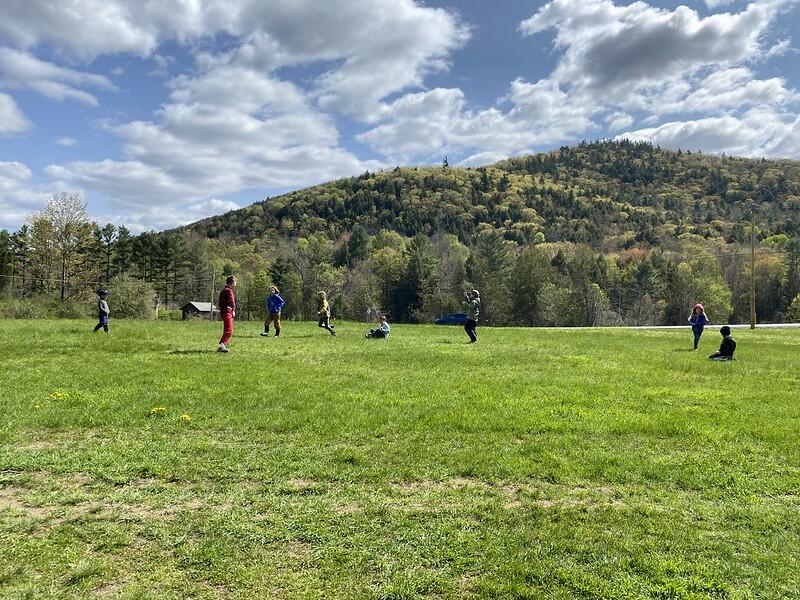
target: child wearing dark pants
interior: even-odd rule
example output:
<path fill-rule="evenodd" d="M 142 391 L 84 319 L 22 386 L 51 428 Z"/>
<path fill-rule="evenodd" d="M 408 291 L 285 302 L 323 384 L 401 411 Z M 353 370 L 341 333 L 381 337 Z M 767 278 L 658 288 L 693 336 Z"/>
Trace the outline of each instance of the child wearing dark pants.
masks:
<path fill-rule="evenodd" d="M 723 338 L 720 348 L 717 352 L 709 356 L 709 359 L 720 361 L 733 360 L 733 356 L 736 348 L 736 342 L 731 336 L 731 330 L 729 326 L 724 326 L 719 330 Z"/>
<path fill-rule="evenodd" d="M 699 343 L 701 337 L 705 326 L 709 324 L 709 321 L 702 304 L 698 303 L 693 308 L 693 310 L 689 320 L 692 326 L 692 330 L 694 338 L 694 351 L 697 351 Z"/>
<path fill-rule="evenodd" d="M 99 298 L 98 305 L 99 323 L 95 326 L 93 331 L 96 332 L 102 328 L 106 334 L 109 332 L 109 325 L 108 327 L 110 310 L 107 301 L 109 294 L 108 290 L 102 289 L 98 291 Z"/>
<path fill-rule="evenodd" d="M 384 339 L 389 337 L 390 329 L 387 319 L 385 315 L 381 315 L 379 318 L 379 327 L 375 329 L 371 329 L 365 336 L 367 338 L 373 338 Z"/>
<path fill-rule="evenodd" d="M 317 295 L 318 297 L 317 302 L 318 326 L 325 329 L 330 332 L 332 336 L 336 336 L 336 334 L 334 326 L 330 324 L 330 307 L 325 291 L 320 291 Z"/>
<path fill-rule="evenodd" d="M 264 331 L 260 335 L 265 337 L 269 336 L 269 329 L 271 322 L 275 326 L 275 337 L 279 337 L 281 332 L 281 311 L 285 304 L 285 302 L 279 294 L 279 289 L 275 286 L 270 287 L 270 295 L 267 300 L 267 307 L 268 315 L 264 325 Z"/>
<path fill-rule="evenodd" d="M 480 309 L 480 298 L 478 290 L 473 290 L 470 292 L 465 292 L 466 301 L 462 303 L 466 305 L 467 313 L 467 319 L 464 329 L 470 339 L 469 343 L 473 343 L 477 342 L 477 335 L 476 330 Z"/>

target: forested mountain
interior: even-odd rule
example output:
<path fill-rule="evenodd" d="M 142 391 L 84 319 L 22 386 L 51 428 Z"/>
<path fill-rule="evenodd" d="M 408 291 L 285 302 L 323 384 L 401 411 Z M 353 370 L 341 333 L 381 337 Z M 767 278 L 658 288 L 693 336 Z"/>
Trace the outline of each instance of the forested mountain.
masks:
<path fill-rule="evenodd" d="M 74 314 L 99 284 L 119 290 L 117 314 L 148 314 L 155 292 L 162 306 L 175 307 L 187 300 L 209 300 L 226 274 L 238 274 L 240 317 L 262 317 L 263 301 L 270 284 L 278 284 L 287 300 L 286 317 L 310 318 L 317 289 L 329 292 L 336 316 L 362 320 L 370 308 L 388 311 L 393 322 L 429 321 L 436 316 L 459 309 L 464 289 L 481 289 L 484 323 L 521 325 L 684 324 L 693 302 L 704 302 L 714 323 L 749 319 L 751 215 L 756 218 L 756 307 L 759 321 L 800 320 L 800 161 L 756 160 L 663 150 L 644 143 L 622 142 L 586 143 L 544 154 L 515 158 L 482 168 L 430 167 L 401 167 L 339 180 L 270 199 L 172 231 L 131 236 L 126 228 L 90 223 L 78 199 L 61 195 L 17 232 L 0 232 L 0 311 L 11 316 L 40 315 L 45 298 L 48 314 Z"/>
<path fill-rule="evenodd" d="M 800 235 L 800 161 L 744 159 L 658 149 L 648 143 L 620 142 L 585 143 L 553 152 L 507 160 L 488 167 L 472 168 L 436 167 L 396 169 L 339 180 L 287 194 L 190 225 L 185 229 L 207 237 L 251 240 L 274 230 L 290 237 L 322 233 L 334 240 L 358 223 L 372 234 L 387 228 L 408 237 L 446 233 L 455 234 L 461 242 L 470 243 L 481 229 L 491 227 L 502 232 L 505 238 L 521 244 L 532 243 L 540 232 L 546 241 L 582 243 L 607 251 L 640 245 L 655 246 L 684 232 L 742 242 L 752 199 L 758 207 L 759 232 L 763 238 L 780 232 L 790 236 Z"/>

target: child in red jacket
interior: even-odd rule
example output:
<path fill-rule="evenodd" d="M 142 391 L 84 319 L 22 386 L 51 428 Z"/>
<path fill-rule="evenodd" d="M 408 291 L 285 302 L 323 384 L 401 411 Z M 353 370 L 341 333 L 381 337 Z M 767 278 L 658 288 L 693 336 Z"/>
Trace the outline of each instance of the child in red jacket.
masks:
<path fill-rule="evenodd" d="M 232 337 L 233 329 L 233 322 L 235 315 L 235 300 L 234 289 L 237 284 L 237 280 L 235 276 L 229 276 L 226 280 L 226 285 L 221 291 L 219 296 L 218 305 L 223 325 L 223 333 L 220 340 L 218 350 L 220 352 L 229 352 L 227 345 Z"/>

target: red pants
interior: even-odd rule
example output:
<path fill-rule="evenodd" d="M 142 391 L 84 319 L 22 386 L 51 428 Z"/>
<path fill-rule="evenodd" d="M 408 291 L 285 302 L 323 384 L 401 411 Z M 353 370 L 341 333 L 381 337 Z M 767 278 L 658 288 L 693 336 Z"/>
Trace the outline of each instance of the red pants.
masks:
<path fill-rule="evenodd" d="M 233 330 L 233 314 L 227 311 L 221 314 L 221 318 L 223 323 L 223 333 L 219 343 L 227 345 L 232 336 Z"/>

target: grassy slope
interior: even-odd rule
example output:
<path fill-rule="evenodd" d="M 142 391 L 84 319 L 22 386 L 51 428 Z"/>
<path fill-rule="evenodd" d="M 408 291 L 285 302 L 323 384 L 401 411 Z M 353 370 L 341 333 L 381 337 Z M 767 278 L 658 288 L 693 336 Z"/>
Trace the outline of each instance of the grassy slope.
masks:
<path fill-rule="evenodd" d="M 739 360 L 727 365 L 706 361 L 720 335 L 707 331 L 699 354 L 690 353 L 690 331 L 479 329 L 480 343 L 470 346 L 459 328 L 396 326 L 389 341 L 362 339 L 363 325 L 342 323 L 337 339 L 309 324 L 287 323 L 283 339 L 262 339 L 256 323 L 239 324 L 230 355 L 213 354 L 218 328 L 207 323 L 112 322 L 112 335 L 90 334 L 92 322 L 0 322 L 0 382 L 0 597 L 13 597 L 364 597 L 697 598 L 796 597 L 800 588 L 800 423 L 797 331 L 736 331 Z M 154 406 L 166 407 L 163 415 L 150 415 Z"/>

